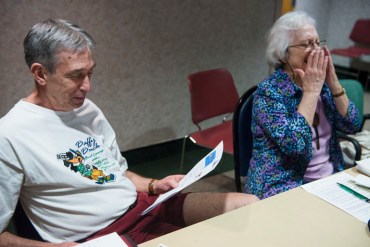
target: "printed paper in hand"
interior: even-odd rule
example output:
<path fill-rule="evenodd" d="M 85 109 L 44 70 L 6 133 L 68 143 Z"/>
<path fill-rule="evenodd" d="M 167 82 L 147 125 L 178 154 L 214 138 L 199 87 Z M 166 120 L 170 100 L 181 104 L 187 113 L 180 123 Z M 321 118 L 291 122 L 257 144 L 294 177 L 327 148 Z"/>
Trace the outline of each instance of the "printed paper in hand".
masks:
<path fill-rule="evenodd" d="M 221 159 L 223 152 L 223 142 L 220 142 L 214 150 L 213 150 L 195 165 L 183 178 L 179 183 L 179 186 L 163 194 L 161 194 L 153 204 L 145 210 L 143 211 L 141 215 L 144 215 L 149 212 L 159 204 L 163 202 L 175 194 L 179 192 L 191 184 L 203 177 L 214 169 L 217 165 Z"/>

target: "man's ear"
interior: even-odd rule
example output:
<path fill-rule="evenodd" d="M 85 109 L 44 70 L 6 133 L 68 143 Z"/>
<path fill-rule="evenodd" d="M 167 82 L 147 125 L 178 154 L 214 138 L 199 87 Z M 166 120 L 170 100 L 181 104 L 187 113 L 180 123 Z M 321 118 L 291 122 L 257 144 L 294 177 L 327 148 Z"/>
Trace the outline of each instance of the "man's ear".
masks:
<path fill-rule="evenodd" d="M 44 86 L 46 83 L 46 70 L 44 66 L 38 63 L 33 63 L 30 69 L 33 76 L 35 80 L 39 85 Z"/>

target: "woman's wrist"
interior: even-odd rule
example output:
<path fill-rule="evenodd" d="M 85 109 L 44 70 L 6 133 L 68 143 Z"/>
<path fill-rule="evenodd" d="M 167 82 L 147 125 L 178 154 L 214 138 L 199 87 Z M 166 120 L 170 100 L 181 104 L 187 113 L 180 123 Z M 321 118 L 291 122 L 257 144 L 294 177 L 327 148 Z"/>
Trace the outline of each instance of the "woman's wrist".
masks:
<path fill-rule="evenodd" d="M 334 97 L 338 97 L 346 93 L 345 92 L 345 91 L 341 84 L 340 84 L 338 80 L 337 83 L 330 85 L 329 84 L 329 88 L 333 96 Z"/>
<path fill-rule="evenodd" d="M 312 100 L 317 101 L 318 97 L 320 97 L 320 91 L 310 91 L 306 90 L 306 92 L 304 89 L 303 93 L 304 97 Z"/>
<path fill-rule="evenodd" d="M 335 98 L 339 97 L 345 94 L 346 94 L 346 92 L 344 88 L 342 86 L 339 91 L 338 89 L 337 92 L 333 93 L 335 92 L 332 92 L 332 96 Z"/>

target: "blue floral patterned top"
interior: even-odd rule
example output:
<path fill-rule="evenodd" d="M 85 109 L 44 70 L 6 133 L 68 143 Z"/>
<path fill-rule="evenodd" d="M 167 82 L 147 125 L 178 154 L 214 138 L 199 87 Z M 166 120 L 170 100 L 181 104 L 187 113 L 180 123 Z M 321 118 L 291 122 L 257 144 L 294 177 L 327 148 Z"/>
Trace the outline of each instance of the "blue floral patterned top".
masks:
<path fill-rule="evenodd" d="M 259 85 L 255 93 L 252 113 L 253 151 L 249 169 L 245 188 L 247 193 L 252 193 L 262 199 L 296 187 L 302 184 L 304 175 L 308 165 L 312 157 L 312 135 L 310 126 L 305 119 L 297 110 L 302 98 L 303 92 L 280 67 Z M 360 118 L 358 110 L 352 101 L 349 103 L 348 112 L 346 117 L 342 117 L 337 110 L 330 91 L 325 82 L 321 93 L 321 97 L 324 105 L 325 113 L 332 128 L 330 143 L 330 160 L 334 165 L 334 173 L 344 169 L 344 163 L 342 153 L 336 135 L 336 129 L 346 133 L 352 133 L 357 131 L 360 127 Z"/>

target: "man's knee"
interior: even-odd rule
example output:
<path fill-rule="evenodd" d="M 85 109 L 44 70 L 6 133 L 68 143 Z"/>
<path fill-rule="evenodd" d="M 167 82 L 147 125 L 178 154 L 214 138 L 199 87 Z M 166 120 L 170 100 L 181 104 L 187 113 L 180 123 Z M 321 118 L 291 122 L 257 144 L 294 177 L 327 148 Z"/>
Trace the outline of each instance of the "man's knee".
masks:
<path fill-rule="evenodd" d="M 252 194 L 246 194 L 247 198 L 247 203 L 250 204 L 248 203 L 253 203 L 259 201 L 260 199 L 256 196 Z"/>
<path fill-rule="evenodd" d="M 240 208 L 242 207 L 258 201 L 259 201 L 259 198 L 254 195 L 250 194 L 240 193 L 234 192 L 230 192 L 232 193 L 228 193 L 227 199 L 225 202 L 225 212 L 231 211 L 235 209 Z"/>

